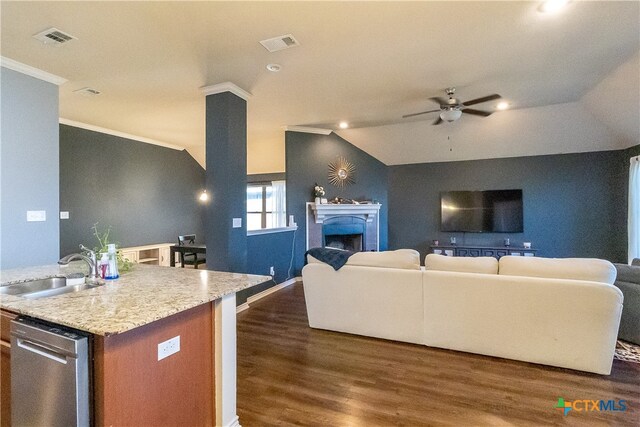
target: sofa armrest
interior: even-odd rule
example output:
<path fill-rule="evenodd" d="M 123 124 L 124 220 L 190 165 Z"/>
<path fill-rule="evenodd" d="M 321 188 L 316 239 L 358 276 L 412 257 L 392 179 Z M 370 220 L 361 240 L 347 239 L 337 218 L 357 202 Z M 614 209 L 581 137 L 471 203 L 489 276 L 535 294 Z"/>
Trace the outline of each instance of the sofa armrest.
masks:
<path fill-rule="evenodd" d="M 621 290 L 624 296 L 624 306 L 618 335 L 620 339 L 625 340 L 640 345 L 640 284 L 617 280 L 614 285 Z"/>
<path fill-rule="evenodd" d="M 625 264 L 614 264 L 617 271 L 617 276 L 616 280 L 624 282 L 640 284 L 640 266 L 637 266 Z"/>
<path fill-rule="evenodd" d="M 422 343 L 423 331 L 422 271 L 418 270 L 409 270 L 375 267 L 345 266 L 337 271 L 325 263 L 310 263 L 303 268 L 302 275 L 309 323 L 310 327 L 414 343 Z"/>

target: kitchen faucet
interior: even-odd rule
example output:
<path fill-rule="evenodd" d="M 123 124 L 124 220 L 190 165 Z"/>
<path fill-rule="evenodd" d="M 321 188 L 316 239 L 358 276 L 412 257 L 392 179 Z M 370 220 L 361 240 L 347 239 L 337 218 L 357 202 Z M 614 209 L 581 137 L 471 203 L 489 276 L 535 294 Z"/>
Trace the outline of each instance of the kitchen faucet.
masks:
<path fill-rule="evenodd" d="M 81 250 L 85 252 L 87 255 L 80 253 L 74 253 L 66 256 L 62 258 L 57 263 L 61 265 L 66 265 L 70 262 L 74 260 L 83 260 L 88 264 L 90 269 L 88 277 L 88 282 L 94 282 L 98 281 L 101 277 L 98 271 L 97 259 L 96 255 L 94 251 L 87 248 L 81 244 L 79 246 Z"/>

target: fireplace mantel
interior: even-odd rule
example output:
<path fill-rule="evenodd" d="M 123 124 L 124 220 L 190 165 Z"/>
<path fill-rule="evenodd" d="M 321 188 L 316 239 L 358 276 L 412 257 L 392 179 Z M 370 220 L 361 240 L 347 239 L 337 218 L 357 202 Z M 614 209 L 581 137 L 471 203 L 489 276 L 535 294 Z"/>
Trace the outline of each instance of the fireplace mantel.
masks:
<path fill-rule="evenodd" d="M 379 212 L 381 205 L 377 204 L 321 204 L 309 203 L 309 204 L 315 215 L 315 223 L 322 224 L 325 219 L 336 216 L 355 216 L 364 218 L 369 223 L 373 222 Z"/>

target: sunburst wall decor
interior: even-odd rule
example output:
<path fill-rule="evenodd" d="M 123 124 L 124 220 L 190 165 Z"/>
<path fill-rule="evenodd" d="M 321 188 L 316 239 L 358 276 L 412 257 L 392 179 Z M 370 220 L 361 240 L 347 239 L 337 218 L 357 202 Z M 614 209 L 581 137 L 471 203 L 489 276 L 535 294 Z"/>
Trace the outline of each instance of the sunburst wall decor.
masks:
<path fill-rule="evenodd" d="M 355 166 L 343 157 L 339 156 L 336 160 L 328 165 L 329 170 L 328 177 L 329 182 L 337 187 L 342 188 L 355 183 Z"/>

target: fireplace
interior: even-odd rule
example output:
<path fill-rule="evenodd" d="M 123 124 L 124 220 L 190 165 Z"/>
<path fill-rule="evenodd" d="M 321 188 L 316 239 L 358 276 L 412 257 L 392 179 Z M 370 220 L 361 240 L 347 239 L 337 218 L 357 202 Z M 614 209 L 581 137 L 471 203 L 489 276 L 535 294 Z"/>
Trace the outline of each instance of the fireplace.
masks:
<path fill-rule="evenodd" d="M 366 241 L 366 220 L 355 216 L 335 216 L 324 221 L 322 227 L 322 247 L 331 247 L 353 251 L 362 251 L 367 248 Z"/>
<path fill-rule="evenodd" d="M 379 216 L 380 204 L 323 204 L 307 203 L 306 216 L 306 249 L 328 246 L 355 251 L 379 251 Z"/>

